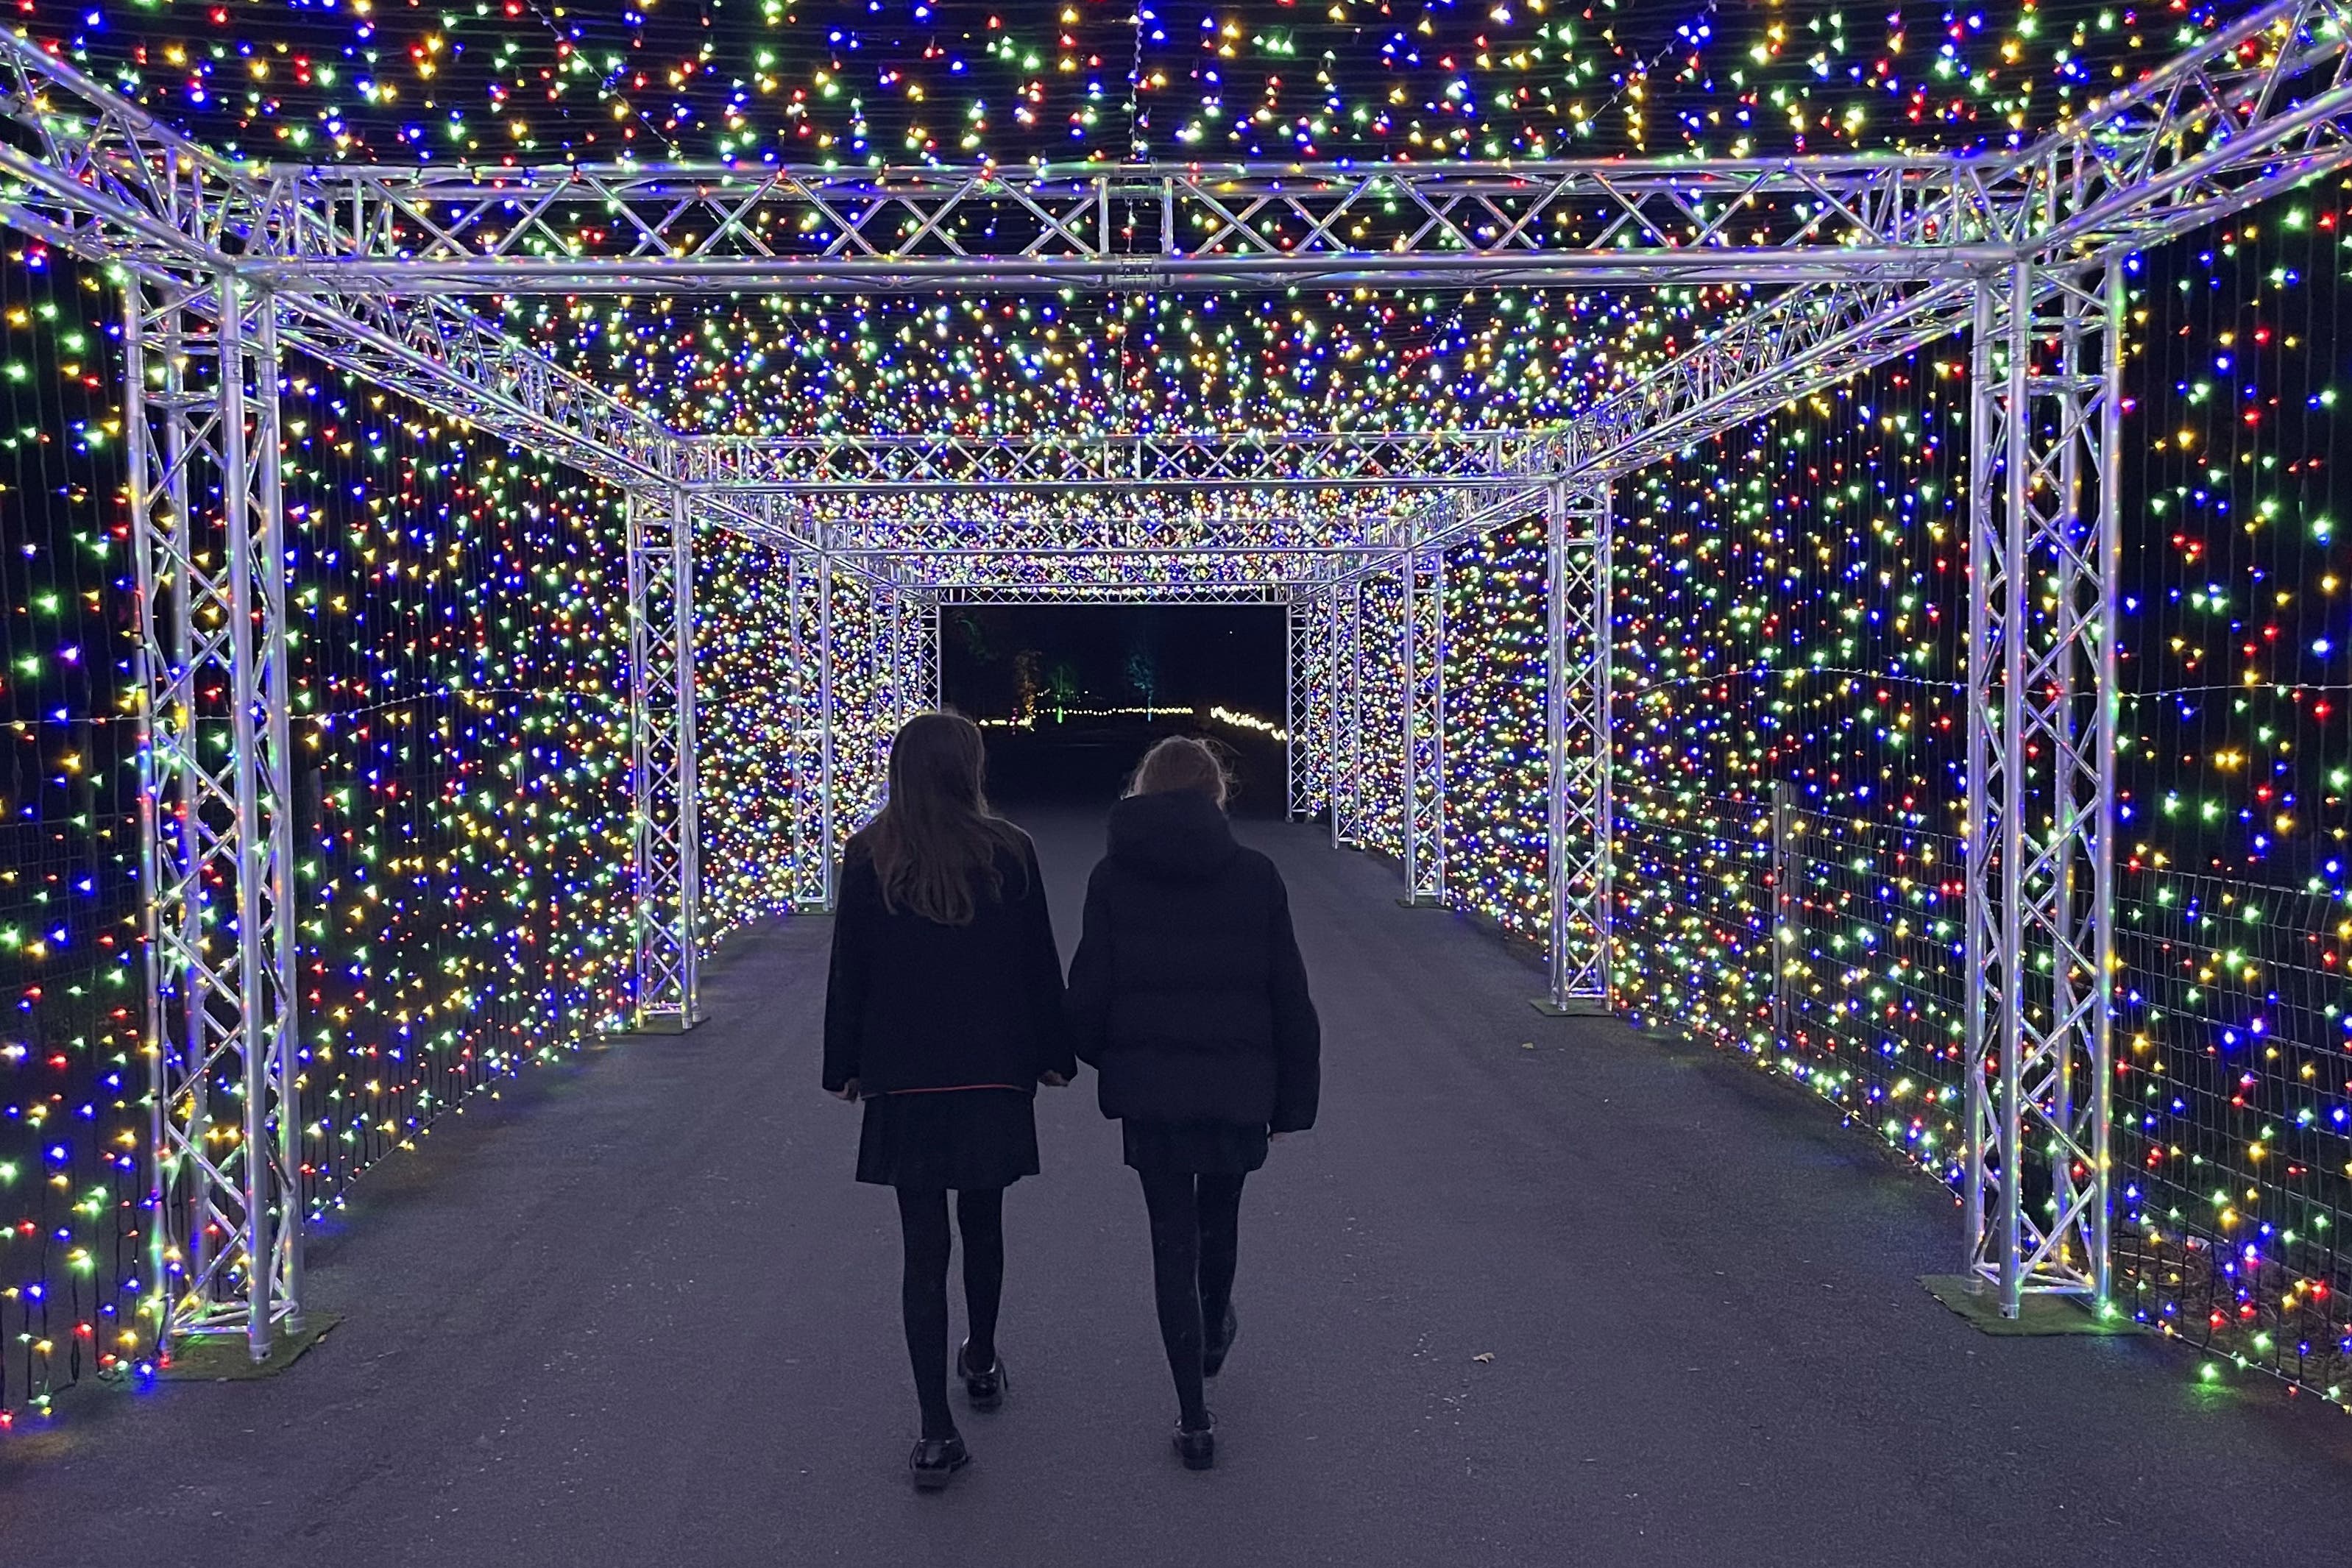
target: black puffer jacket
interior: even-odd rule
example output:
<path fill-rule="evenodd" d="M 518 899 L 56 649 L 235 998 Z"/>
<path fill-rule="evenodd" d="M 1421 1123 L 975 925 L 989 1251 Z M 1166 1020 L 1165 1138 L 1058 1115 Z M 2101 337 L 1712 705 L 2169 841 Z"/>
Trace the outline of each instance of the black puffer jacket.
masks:
<path fill-rule="evenodd" d="M 1034 848 L 1024 835 L 995 856 L 1003 897 L 979 896 L 971 924 L 952 927 L 886 905 L 869 850 L 860 835 L 851 839 L 841 867 L 825 1012 L 823 1083 L 835 1092 L 854 1078 L 866 1093 L 991 1086 L 1031 1089 L 1045 1071 L 1075 1077 L 1063 1001 L 1060 964 Z"/>
<path fill-rule="evenodd" d="M 1069 972 L 1068 998 L 1077 1056 L 1098 1069 L 1100 1106 L 1108 1117 L 1169 1122 L 1217 1122 L 1297 1132 L 1314 1124 L 1319 1092 L 1319 1026 L 1294 934 L 1285 884 L 1270 859 L 1236 843 L 1223 811 L 1205 794 L 1181 791 L 1129 797 L 1110 813 L 1109 852 L 1091 874 L 1080 944 Z"/>

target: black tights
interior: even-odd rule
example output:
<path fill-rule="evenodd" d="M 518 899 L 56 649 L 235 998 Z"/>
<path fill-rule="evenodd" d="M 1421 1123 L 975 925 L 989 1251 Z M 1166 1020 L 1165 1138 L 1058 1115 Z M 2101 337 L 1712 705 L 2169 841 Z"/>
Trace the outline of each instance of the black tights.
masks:
<path fill-rule="evenodd" d="M 921 1411 L 922 1437 L 942 1439 L 957 1432 L 947 1397 L 948 1333 L 947 1274 L 951 1244 L 945 1191 L 899 1188 L 898 1194 L 904 1241 L 902 1302 L 905 1333 Z M 963 1269 L 971 1365 L 983 1369 L 992 1364 L 1003 1270 L 1003 1187 L 959 1191 L 955 1217 L 963 1242 Z"/>
<path fill-rule="evenodd" d="M 1156 1170 L 1139 1170 L 1150 1226 L 1157 1313 L 1184 1425 L 1196 1427 L 1205 1423 L 1202 1364 L 1203 1323 L 1222 1326 L 1236 1269 L 1238 1209 L 1244 1176 Z"/>

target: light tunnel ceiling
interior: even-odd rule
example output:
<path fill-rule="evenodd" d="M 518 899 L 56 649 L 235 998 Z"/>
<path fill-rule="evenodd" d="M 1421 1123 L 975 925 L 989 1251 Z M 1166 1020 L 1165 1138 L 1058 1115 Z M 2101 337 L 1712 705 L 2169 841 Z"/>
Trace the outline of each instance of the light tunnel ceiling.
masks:
<path fill-rule="evenodd" d="M 1732 290 L 1685 288 L 1663 310 L 1643 293 L 1368 288 L 1253 294 L 1132 292 L 1108 297 L 960 292 L 952 297 L 512 300 L 507 317 L 573 368 L 652 410 L 680 431 L 753 435 L 900 434 L 993 438 L 1156 430 L 1423 431 L 1533 428 L 1563 421 L 1622 368 L 1671 343 L 1675 320 L 1722 308 Z"/>
<path fill-rule="evenodd" d="M 728 160 L 855 167 L 1250 160 L 1322 165 L 1629 155 L 1730 156 L 2017 146 L 2233 17 L 2232 6 L 1845 5 L 1738 0 L 1623 0 L 1623 4 L 1108 0 L 981 5 L 902 0 L 650 0 L 591 7 L 543 0 L 273 0 L 268 4 L 22 0 L 18 27 L 197 139 L 243 158 L 293 162 L 466 165 Z M 1549 425 L 1666 356 L 1746 297 L 1738 284 L 1656 291 L 1569 287 L 996 292 L 982 282 L 950 294 L 481 298 L 478 308 L 680 431 L 766 435 L 957 434 L 977 439 L 1142 431 L 1503 429 Z"/>

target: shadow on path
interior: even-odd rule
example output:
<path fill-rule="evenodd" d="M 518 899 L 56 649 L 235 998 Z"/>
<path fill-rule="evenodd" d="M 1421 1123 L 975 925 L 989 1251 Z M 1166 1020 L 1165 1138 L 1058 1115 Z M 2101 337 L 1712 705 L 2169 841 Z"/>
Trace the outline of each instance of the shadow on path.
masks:
<path fill-rule="evenodd" d="M 2324 1559 L 2352 1462 L 2352 1426 L 2261 1383 L 2236 1393 L 2196 1385 L 2185 1359 L 2137 1340 L 1985 1340 L 1931 1301 L 1914 1277 L 1953 1266 L 1954 1208 L 1800 1097 L 1722 1056 L 1643 1041 L 1607 1020 L 1542 1020 L 1525 1005 L 1539 977 L 1454 916 L 1399 908 L 1387 867 L 1323 848 L 1312 828 L 1244 827 L 1285 868 L 1327 1028 L 1323 1127 L 1279 1145 L 1244 1199 L 1239 1343 L 1219 1385 L 1220 1469 L 1188 1475 L 1167 1448 L 1173 1405 L 1153 1327 L 1141 1202 L 1087 1079 L 1040 1099 L 1046 1174 L 1010 1195 L 1003 1351 L 1014 1382 L 1002 1413 L 964 1418 L 977 1460 L 944 1498 L 913 1496 L 900 1473 L 915 1416 L 898 1328 L 896 1218 L 888 1194 L 850 1181 L 858 1114 L 815 1087 L 826 922 L 803 919 L 745 942 L 706 982 L 712 1022 L 683 1039 L 628 1038 L 512 1084 L 360 1183 L 351 1216 L 314 1250 L 313 1301 L 347 1322 L 278 1380 L 77 1396 L 53 1428 L 0 1440 L 0 1558 L 44 1564 L 131 1559 L 568 1568 L 602 1564 L 1955 1564 L 2011 1551 L 2068 1566 Z M 1098 827 L 1060 815 L 1034 820 L 1067 949 Z"/>

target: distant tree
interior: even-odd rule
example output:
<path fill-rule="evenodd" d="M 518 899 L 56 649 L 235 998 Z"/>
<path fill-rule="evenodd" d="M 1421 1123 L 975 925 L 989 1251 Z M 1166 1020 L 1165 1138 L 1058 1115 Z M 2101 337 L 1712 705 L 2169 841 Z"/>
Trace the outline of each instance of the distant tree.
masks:
<path fill-rule="evenodd" d="M 1015 717 L 1028 719 L 1034 717 L 1041 686 L 1040 673 L 1041 653 L 1035 649 L 1022 649 L 1013 655 L 1015 706 Z"/>
<path fill-rule="evenodd" d="M 1156 659 L 1149 647 L 1139 645 L 1130 649 L 1124 664 L 1124 676 L 1129 690 L 1139 698 L 1147 708 L 1154 707 L 1159 684 Z"/>
<path fill-rule="evenodd" d="M 985 664 L 994 663 L 998 656 L 989 641 L 985 628 L 979 617 L 967 609 L 955 612 L 956 627 L 967 654 L 975 663 Z"/>
<path fill-rule="evenodd" d="M 1046 676 L 1046 689 L 1055 705 L 1056 723 L 1064 722 L 1067 706 L 1080 695 L 1080 684 L 1077 671 L 1067 660 L 1055 662 Z"/>

